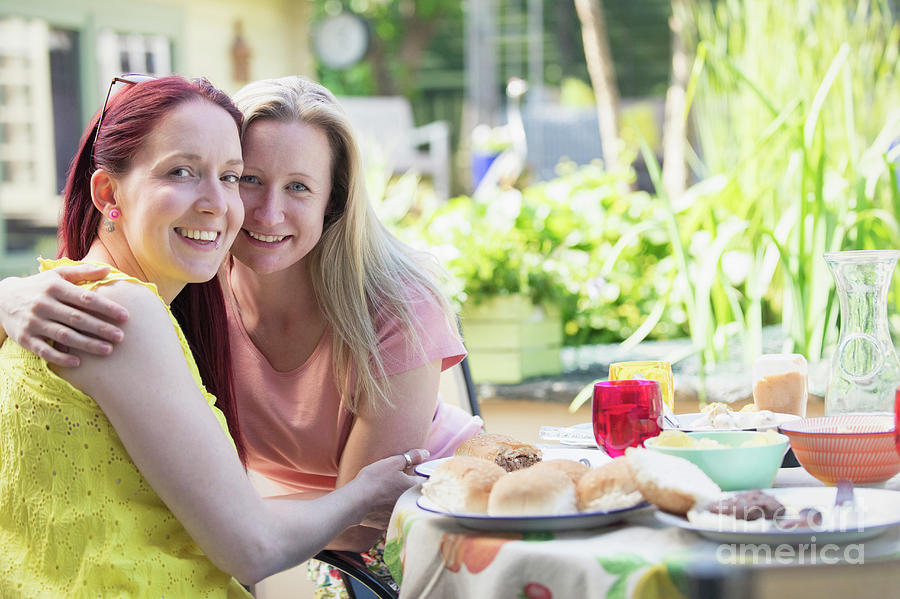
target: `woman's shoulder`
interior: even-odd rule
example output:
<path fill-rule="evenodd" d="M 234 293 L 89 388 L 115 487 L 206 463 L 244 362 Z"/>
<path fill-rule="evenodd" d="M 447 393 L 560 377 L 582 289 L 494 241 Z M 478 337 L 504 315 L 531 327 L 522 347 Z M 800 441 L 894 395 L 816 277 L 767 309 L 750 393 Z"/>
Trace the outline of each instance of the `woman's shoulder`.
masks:
<path fill-rule="evenodd" d="M 121 305 L 128 310 L 130 314 L 141 314 L 143 309 L 153 312 L 164 312 L 166 307 L 164 302 L 155 290 L 139 280 L 129 278 L 119 278 L 105 279 L 92 286 L 94 291 L 105 298 L 110 299 Z"/>
<path fill-rule="evenodd" d="M 429 322 L 436 319 L 440 320 L 448 317 L 447 300 L 440 296 L 435 291 L 420 283 L 404 283 L 398 285 L 391 294 L 381 298 L 376 302 L 375 317 L 376 328 L 381 330 L 397 325 L 399 320 L 403 319 L 401 315 L 404 311 L 416 322 Z"/>
<path fill-rule="evenodd" d="M 392 372 L 418 362 L 424 357 L 429 361 L 438 357 L 461 356 L 465 354 L 458 332 L 455 316 L 449 308 L 448 301 L 424 285 L 411 285 L 403 289 L 401 297 L 393 302 L 387 302 L 379 307 L 375 320 L 379 349 L 387 370 Z M 400 303 L 405 307 L 404 312 L 397 308 Z"/>
<path fill-rule="evenodd" d="M 98 262 L 76 261 L 66 258 L 62 258 L 51 260 L 39 258 L 41 272 L 64 266 L 90 264 L 107 266 L 111 269 L 108 274 L 101 279 L 77 283 L 82 287 L 96 291 L 117 301 L 121 300 L 125 301 L 143 298 L 143 302 L 151 297 L 155 297 L 158 303 L 165 303 L 159 294 L 156 285 L 141 280 L 125 273 L 107 264 Z M 129 283 L 129 285 L 120 285 L 116 283 Z"/>
<path fill-rule="evenodd" d="M 96 264 L 110 267 L 109 273 L 101 279 L 81 282 L 80 286 L 93 290 L 120 303 L 127 301 L 132 302 L 147 302 L 152 304 L 151 299 L 155 299 L 156 303 L 166 305 L 155 284 L 144 281 L 123 272 L 109 265 L 98 262 L 76 261 L 66 258 L 52 260 L 40 259 L 40 271 L 45 271 L 62 266 L 88 264 Z"/>

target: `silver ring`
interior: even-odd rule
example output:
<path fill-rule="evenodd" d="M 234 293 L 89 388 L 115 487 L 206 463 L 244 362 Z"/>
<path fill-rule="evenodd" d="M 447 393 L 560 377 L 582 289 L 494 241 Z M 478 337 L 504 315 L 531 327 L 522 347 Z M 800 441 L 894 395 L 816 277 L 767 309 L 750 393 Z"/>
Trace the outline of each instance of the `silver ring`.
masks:
<path fill-rule="evenodd" d="M 413 461 L 411 457 L 408 453 L 404 452 L 402 455 L 406 461 L 406 465 L 404 469 L 408 469 L 412 467 L 413 463 Z"/>

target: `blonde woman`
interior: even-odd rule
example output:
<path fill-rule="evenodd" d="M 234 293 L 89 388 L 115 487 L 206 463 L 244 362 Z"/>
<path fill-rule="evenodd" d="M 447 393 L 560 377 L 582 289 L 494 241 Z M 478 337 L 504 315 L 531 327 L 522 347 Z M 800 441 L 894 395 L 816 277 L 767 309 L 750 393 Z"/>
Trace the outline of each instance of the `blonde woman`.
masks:
<path fill-rule="evenodd" d="M 461 361 L 465 351 L 454 327 L 455 317 L 437 286 L 433 260 L 402 244 L 380 224 L 365 196 L 359 155 L 347 117 L 328 89 L 298 76 L 250 83 L 233 97 L 244 118 L 242 133 L 244 168 L 239 189 L 246 216 L 220 276 L 226 299 L 238 414 L 250 469 L 263 476 L 259 486 L 270 495 L 311 498 L 347 484 L 366 464 L 423 444 L 436 457 L 449 454 L 463 440 L 479 432 L 482 422 L 438 401 L 439 372 Z M 52 362 L 74 366 L 74 356 L 50 345 L 48 340 L 87 352 L 107 354 L 121 338 L 121 308 L 66 282 L 104 275 L 87 267 L 76 267 L 0 282 L 0 325 L 19 343 Z M 367 551 L 383 535 L 383 528 L 356 525 L 331 541 L 331 549 Z"/>

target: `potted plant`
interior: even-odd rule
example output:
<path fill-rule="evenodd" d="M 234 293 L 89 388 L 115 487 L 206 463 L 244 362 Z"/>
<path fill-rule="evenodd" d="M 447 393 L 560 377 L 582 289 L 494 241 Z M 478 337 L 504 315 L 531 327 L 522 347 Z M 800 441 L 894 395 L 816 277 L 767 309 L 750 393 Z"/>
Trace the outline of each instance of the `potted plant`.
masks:
<path fill-rule="evenodd" d="M 559 374 L 562 369 L 560 355 L 563 332 L 561 307 L 562 288 L 553 250 L 559 243 L 537 221 L 546 217 L 517 190 L 506 190 L 484 202 L 464 196 L 455 198 L 435 212 L 426 228 L 430 249 L 437 253 L 453 279 L 454 295 L 461 307 L 462 327 L 475 380 L 502 383 L 514 383 L 533 376 Z"/>
<path fill-rule="evenodd" d="M 415 245 L 433 253 L 450 275 L 450 293 L 460 307 L 462 326 L 475 380 L 512 384 L 528 377 L 561 373 L 561 345 L 611 343 L 629 339 L 633 344 L 643 337 L 671 337 L 683 332 L 678 313 L 662 313 L 657 307 L 671 289 L 671 250 L 663 228 L 658 223 L 655 199 L 641 191 L 622 192 L 621 180 L 633 181 L 634 172 L 609 173 L 600 163 L 579 167 L 567 162 L 559 166 L 559 178 L 518 189 L 497 190 L 495 194 L 478 199 L 463 196 L 415 211 L 408 210 L 408 200 L 400 209 L 383 209 L 382 213 L 406 215 L 393 221 L 398 234 Z"/>

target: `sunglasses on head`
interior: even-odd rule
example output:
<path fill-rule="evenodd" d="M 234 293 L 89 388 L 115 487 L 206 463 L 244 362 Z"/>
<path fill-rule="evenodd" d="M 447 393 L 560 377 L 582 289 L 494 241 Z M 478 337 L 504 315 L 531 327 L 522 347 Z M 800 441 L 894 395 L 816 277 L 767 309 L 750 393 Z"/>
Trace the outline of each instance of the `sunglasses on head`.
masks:
<path fill-rule="evenodd" d="M 100 128 L 103 122 L 108 103 L 113 87 L 117 83 L 122 83 L 130 85 L 134 85 L 142 82 L 155 80 L 157 77 L 149 75 L 133 73 L 129 73 L 116 77 L 112 78 L 101 110 L 91 148 L 92 158 L 92 164 L 94 161 L 94 149 L 99 136 Z"/>

